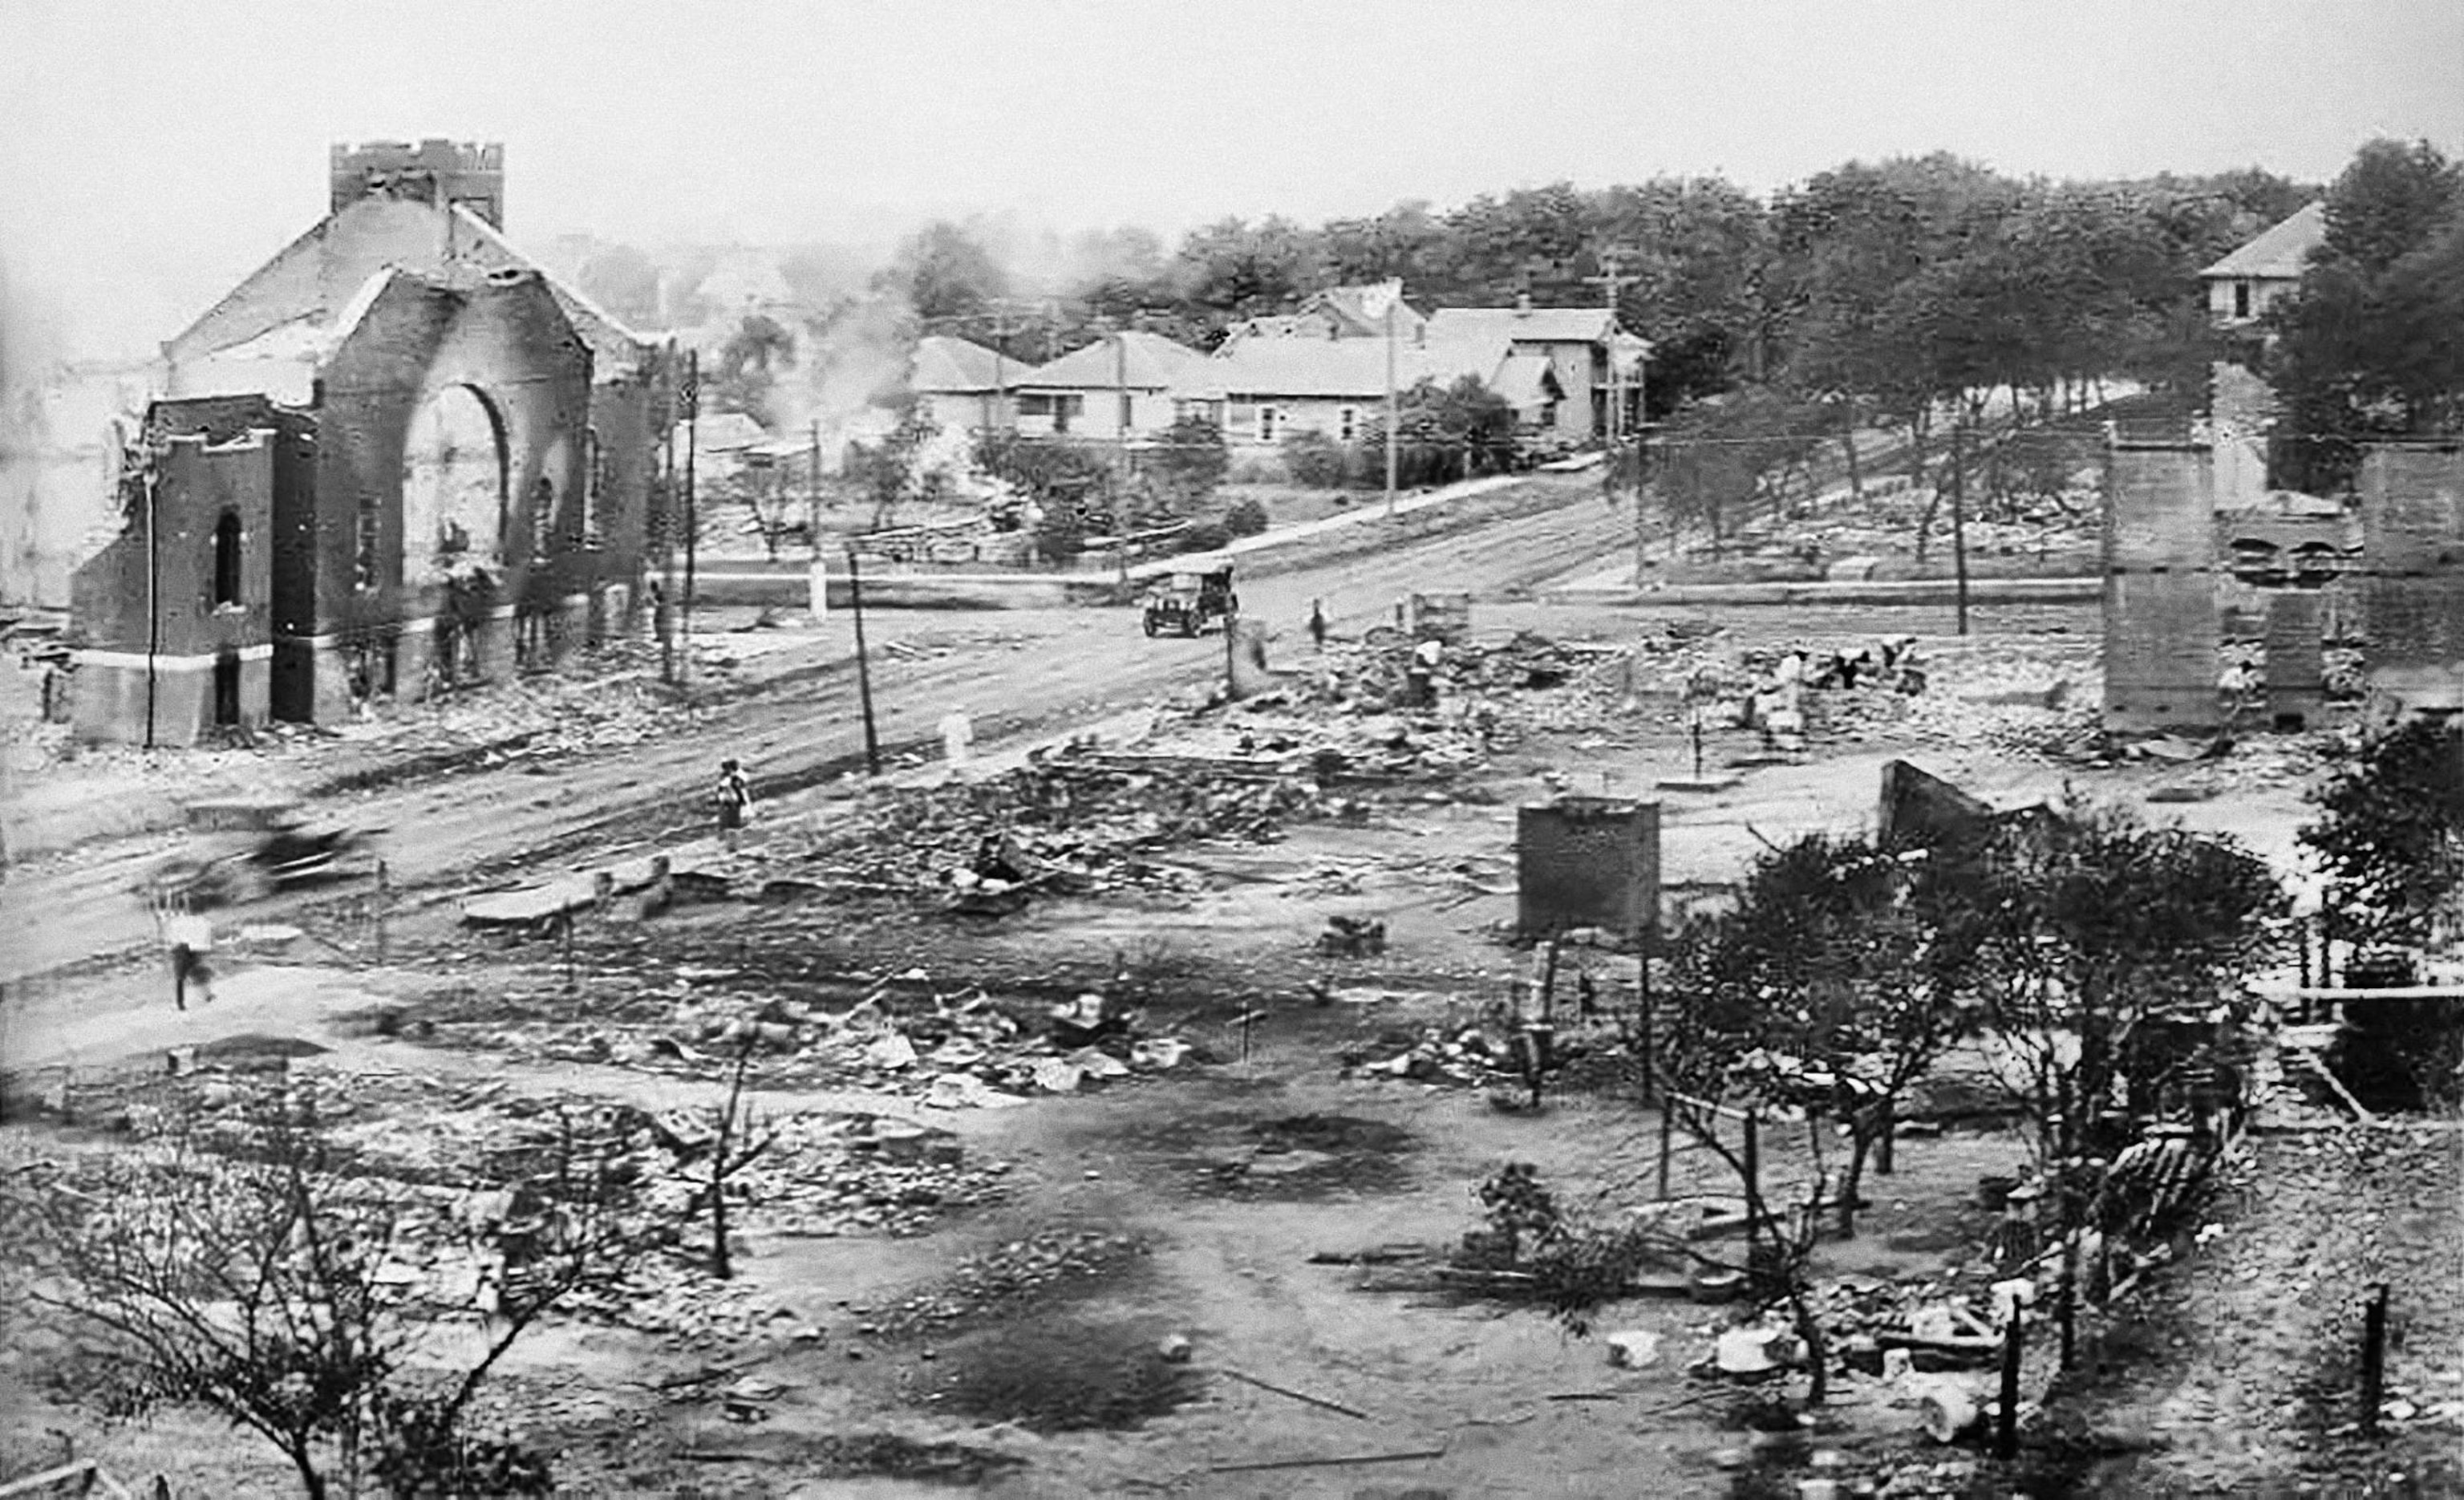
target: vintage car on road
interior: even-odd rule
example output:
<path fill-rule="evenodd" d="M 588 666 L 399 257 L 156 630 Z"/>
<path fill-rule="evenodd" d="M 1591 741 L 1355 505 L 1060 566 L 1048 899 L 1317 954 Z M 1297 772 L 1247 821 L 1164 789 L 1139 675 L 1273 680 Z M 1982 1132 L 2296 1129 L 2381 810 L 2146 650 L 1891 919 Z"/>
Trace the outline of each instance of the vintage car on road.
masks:
<path fill-rule="evenodd" d="M 1199 635 L 1210 620 L 1228 620 L 1239 611 L 1239 600 L 1232 588 L 1233 569 L 1227 566 L 1209 572 L 1176 572 L 1150 588 L 1142 602 L 1142 622 L 1146 635 L 1153 638 L 1168 630 L 1185 637 Z"/>

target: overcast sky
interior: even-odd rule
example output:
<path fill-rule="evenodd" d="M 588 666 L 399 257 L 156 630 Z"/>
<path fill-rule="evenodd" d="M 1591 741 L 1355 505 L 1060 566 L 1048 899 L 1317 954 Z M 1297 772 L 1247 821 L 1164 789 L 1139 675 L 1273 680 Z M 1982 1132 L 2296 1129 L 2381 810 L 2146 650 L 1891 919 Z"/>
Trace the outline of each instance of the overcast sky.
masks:
<path fill-rule="evenodd" d="M 2250 165 L 2324 180 L 2369 136 L 2423 137 L 2464 151 L 2464 4 L 2456 0 L 2034 0 L 2030 4 L 1818 0 L 903 0 L 874 4 L 144 0 L 0 0 L 0 241 L 12 281 L 64 321 L 74 353 L 151 344 L 323 213 L 329 141 L 445 136 L 506 143 L 508 231 L 532 243 L 573 230 L 622 239 L 885 240 L 929 215 L 993 211 L 1066 230 L 1141 222 L 1169 236 L 1224 213 L 1321 219 L 1567 179 L 1583 186 L 1712 171 L 1764 192 L 1846 160 L 1948 149 L 2015 174 L 2134 175 Z"/>

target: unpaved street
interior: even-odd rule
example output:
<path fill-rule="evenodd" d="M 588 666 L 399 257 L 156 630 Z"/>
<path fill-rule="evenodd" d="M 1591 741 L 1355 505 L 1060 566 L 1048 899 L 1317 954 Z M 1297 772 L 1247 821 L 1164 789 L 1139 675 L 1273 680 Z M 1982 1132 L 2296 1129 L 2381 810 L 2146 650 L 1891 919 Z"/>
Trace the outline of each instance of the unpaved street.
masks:
<path fill-rule="evenodd" d="M 705 818 L 707 783 L 722 756 L 742 759 L 761 794 L 776 795 L 862 768 L 865 748 L 849 620 L 843 613 L 793 655 L 801 669 L 785 685 L 754 692 L 685 733 L 606 756 L 550 765 L 535 761 L 352 795 L 326 810 L 387 831 L 382 848 L 397 884 L 411 892 L 480 870 L 504 874 L 588 841 L 672 833 Z M 1179 687 L 1204 688 L 1218 677 L 1221 638 L 1145 640 L 1127 607 L 939 616 L 875 612 L 869 622 L 877 728 L 886 754 L 937 753 L 935 724 L 955 707 L 972 712 L 982 745 L 1064 729 Z M 1483 513 L 1508 512 L 1469 528 L 1240 583 L 1244 610 L 1269 620 L 1279 657 L 1304 652 L 1309 603 L 1320 599 L 1339 633 L 1384 622 L 1403 592 L 1463 590 L 1488 595 L 1530 586 L 1613 548 L 1631 532 L 1631 512 L 1609 509 L 1590 476 L 1541 477 L 1517 487 L 1517 501 L 1485 500 Z M 0 890 L 0 928 L 12 936 L 0 959 L 2 983 L 151 940 L 152 919 L 129 892 L 167 849 L 159 836 L 84 851 L 69 868 L 18 870 Z M 946 654 L 907 658 L 880 649 L 897 641 L 953 642 Z M 1426 513 L 1404 520 L 1406 539 L 1441 523 Z"/>

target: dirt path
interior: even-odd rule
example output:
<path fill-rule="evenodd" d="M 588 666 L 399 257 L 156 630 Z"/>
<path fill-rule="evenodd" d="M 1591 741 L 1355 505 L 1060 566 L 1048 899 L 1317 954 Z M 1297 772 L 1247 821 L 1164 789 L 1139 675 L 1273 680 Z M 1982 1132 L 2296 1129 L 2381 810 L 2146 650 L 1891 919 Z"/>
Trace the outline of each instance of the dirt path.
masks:
<path fill-rule="evenodd" d="M 383 850 L 404 890 L 459 879 L 471 871 L 504 870 L 589 840 L 664 836 L 702 823 L 705 784 L 722 755 L 742 759 L 767 792 L 804 785 L 861 767 L 864 742 L 853 663 L 843 660 L 782 688 L 753 694 L 688 732 L 611 755 L 554 763 L 539 761 L 345 796 L 326 811 L 389 831 Z M 872 667 L 878 736 L 893 752 L 937 745 L 935 723 L 955 707 L 973 710 L 985 747 L 1099 717 L 1106 711 L 1212 678 L 1222 657 L 1220 638 L 1145 641 L 1127 609 L 1015 611 L 969 618 L 971 628 L 998 631 L 1008 644 L 917 660 L 884 654 Z M 1311 599 L 1323 599 L 1339 630 L 1381 623 L 1397 596 L 1412 589 L 1489 591 L 1526 587 L 1612 544 L 1630 523 L 1599 502 L 1595 485 L 1577 477 L 1531 482 L 1518 515 L 1244 585 L 1244 605 L 1282 633 L 1281 651 L 1297 651 Z M 0 957 L 0 983 L 151 941 L 151 917 L 129 893 L 166 846 L 155 835 L 58 867 L 15 871 L 0 892 L 0 930 L 11 938 Z M 928 635 L 948 626 L 910 617 L 875 641 Z M 275 899 L 240 915 L 268 920 L 297 903 Z"/>

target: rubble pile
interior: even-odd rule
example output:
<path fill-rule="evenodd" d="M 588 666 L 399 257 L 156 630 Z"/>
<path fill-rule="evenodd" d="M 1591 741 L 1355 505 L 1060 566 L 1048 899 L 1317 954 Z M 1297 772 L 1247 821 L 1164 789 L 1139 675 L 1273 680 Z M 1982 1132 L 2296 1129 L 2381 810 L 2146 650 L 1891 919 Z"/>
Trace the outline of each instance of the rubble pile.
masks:
<path fill-rule="evenodd" d="M 748 1053 L 751 1078 L 759 1088 L 854 1088 L 945 1109 L 1003 1106 L 1038 1092 L 1064 1092 L 1177 1068 L 1193 1050 L 1176 1038 L 1137 1036 L 1135 1015 L 1092 992 L 1046 1013 L 1018 1003 L 1000 1003 L 979 986 L 946 994 L 929 988 L 929 977 L 919 970 L 876 981 L 861 1001 L 840 1011 L 773 994 L 707 993 L 695 981 L 713 976 L 681 972 L 663 985 L 638 982 L 628 994 L 605 978 L 597 982 L 586 1016 L 561 992 L 514 991 L 497 1004 L 530 1013 L 509 1025 L 500 1016 L 452 1039 L 456 1045 L 495 1048 L 531 1061 L 605 1064 L 707 1080 L 723 1077 Z"/>
<path fill-rule="evenodd" d="M 716 1111 L 704 1108 L 652 1113 L 594 1097 L 510 1095 L 501 1081 L 470 1085 L 409 1074 L 346 1076 L 319 1071 L 313 1085 L 333 1174 L 382 1184 L 393 1217 L 393 1281 L 448 1307 L 472 1307 L 488 1269 L 490 1234 L 517 1218 L 530 1189 L 568 1153 L 603 1162 L 632 1189 L 623 1211 L 639 1236 L 691 1252 L 717 1130 Z M 742 1231 L 797 1236 L 924 1233 L 942 1213 L 1000 1200 L 1007 1188 L 1007 1162 L 970 1162 L 955 1136 L 900 1120 L 866 1114 L 801 1113 L 752 1116 L 741 1128 L 764 1148 L 726 1177 L 732 1222 Z M 249 1107 L 262 1096 L 257 1086 L 209 1070 L 187 1075 L 126 1106 L 121 1123 L 142 1139 L 192 1127 L 189 1137 L 220 1155 L 248 1156 L 260 1134 Z M 627 1286 L 573 1303 L 574 1311 L 657 1332 L 708 1330 L 724 1310 L 701 1307 L 708 1282 L 690 1267 L 668 1268 L 651 1256 Z"/>
<path fill-rule="evenodd" d="M 1325 802 L 1310 783 L 1279 775 L 1276 762 L 1225 768 L 1157 757 L 1057 756 L 981 782 L 928 788 L 897 788 L 879 793 L 865 817 L 837 828 L 792 862 L 788 872 L 812 882 L 905 891 L 1001 892 L 1023 888 L 1082 893 L 1134 885 L 1178 889 L 1197 877 L 1141 859 L 1140 854 L 1201 839 L 1271 842 L 1287 820 L 1322 815 Z"/>

